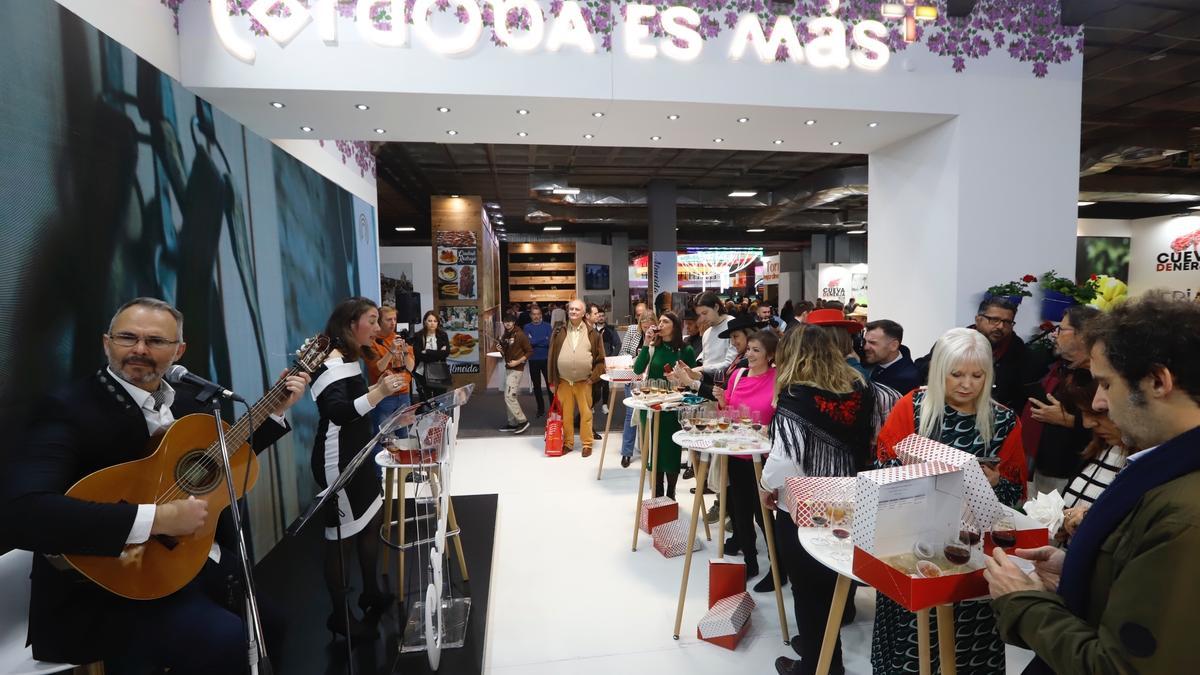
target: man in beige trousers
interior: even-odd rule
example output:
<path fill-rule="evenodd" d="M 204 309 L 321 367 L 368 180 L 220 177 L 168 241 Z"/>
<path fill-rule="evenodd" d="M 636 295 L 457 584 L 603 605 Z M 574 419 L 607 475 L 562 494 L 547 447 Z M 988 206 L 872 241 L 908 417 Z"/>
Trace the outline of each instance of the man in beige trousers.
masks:
<path fill-rule="evenodd" d="M 549 361 L 550 382 L 554 383 L 556 395 L 561 402 L 564 426 L 564 454 L 573 450 L 574 436 L 574 415 L 577 407 L 580 415 L 580 425 L 583 457 L 590 457 L 593 441 L 592 430 L 592 403 L 591 388 L 604 371 L 604 349 L 598 332 L 591 329 L 584 320 L 585 304 L 576 298 L 569 303 L 567 312 L 568 320 L 564 325 L 556 329 L 551 338 Z"/>

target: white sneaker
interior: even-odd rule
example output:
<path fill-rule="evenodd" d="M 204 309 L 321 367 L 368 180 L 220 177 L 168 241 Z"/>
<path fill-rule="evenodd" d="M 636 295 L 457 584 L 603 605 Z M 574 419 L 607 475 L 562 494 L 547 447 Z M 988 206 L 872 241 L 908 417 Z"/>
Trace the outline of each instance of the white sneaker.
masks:
<path fill-rule="evenodd" d="M 602 408 L 601 410 L 602 414 L 607 415 L 609 412 L 609 408 L 608 404 L 602 404 Z"/>

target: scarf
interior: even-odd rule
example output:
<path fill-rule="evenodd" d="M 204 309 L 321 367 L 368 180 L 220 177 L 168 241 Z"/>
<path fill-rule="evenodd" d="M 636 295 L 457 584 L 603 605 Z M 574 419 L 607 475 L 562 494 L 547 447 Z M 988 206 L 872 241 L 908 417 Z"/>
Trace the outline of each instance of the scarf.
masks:
<path fill-rule="evenodd" d="M 837 394 L 805 385 L 791 385 L 779 395 L 776 414 L 771 427 L 772 438 L 780 438 L 786 453 L 794 460 L 796 448 L 803 448 L 803 456 L 799 462 L 806 476 L 853 476 L 870 466 L 873 430 L 872 421 L 876 413 L 875 390 L 868 385 L 858 385 L 849 394 Z"/>

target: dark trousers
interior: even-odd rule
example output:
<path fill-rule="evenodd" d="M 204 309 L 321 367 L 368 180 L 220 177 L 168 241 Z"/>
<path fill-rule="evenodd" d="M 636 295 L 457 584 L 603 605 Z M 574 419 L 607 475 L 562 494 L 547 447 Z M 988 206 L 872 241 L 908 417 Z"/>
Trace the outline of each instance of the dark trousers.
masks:
<path fill-rule="evenodd" d="M 728 460 L 729 484 L 727 491 L 728 503 L 726 507 L 730 514 L 733 526 L 732 535 L 734 541 L 743 554 L 751 572 L 757 571 L 757 536 L 754 528 L 755 522 L 765 532 L 758 495 L 757 484 L 753 462 L 732 457 Z"/>
<path fill-rule="evenodd" d="M 243 618 L 244 596 L 240 590 L 240 564 L 234 551 L 222 547 L 221 564 L 209 560 L 195 579 L 179 591 L 162 599 L 132 603 L 125 609 L 123 618 L 131 624 L 132 645 L 105 659 L 107 673 L 140 674 L 156 668 L 169 668 L 172 675 L 205 675 L 215 673 L 247 673 L 247 630 Z M 268 653 L 276 672 L 288 672 L 280 667 L 281 650 L 286 626 L 284 613 L 260 595 L 258 601 Z M 229 578 L 236 580 L 232 593 Z"/>
<path fill-rule="evenodd" d="M 546 405 L 544 401 L 542 385 L 545 382 L 547 390 L 551 387 L 548 379 L 548 361 L 544 359 L 542 360 L 532 360 L 528 361 L 529 372 L 539 416 L 543 415 L 546 410 Z"/>
<path fill-rule="evenodd" d="M 655 471 L 654 476 L 654 498 L 666 496 L 672 500 L 676 500 L 676 488 L 679 472 L 677 471 L 665 474 L 660 471 Z M 666 485 L 664 492 L 664 476 Z"/>
<path fill-rule="evenodd" d="M 794 674 L 811 675 L 815 673 L 825 629 L 837 579 L 837 574 L 817 561 L 803 549 L 798 540 L 797 527 L 789 513 L 780 509 L 775 512 L 775 530 L 776 546 L 782 568 L 786 571 L 793 597 L 799 644 L 794 645 L 803 657 Z M 840 635 L 833 654 L 830 673 L 844 673 L 842 659 Z"/>

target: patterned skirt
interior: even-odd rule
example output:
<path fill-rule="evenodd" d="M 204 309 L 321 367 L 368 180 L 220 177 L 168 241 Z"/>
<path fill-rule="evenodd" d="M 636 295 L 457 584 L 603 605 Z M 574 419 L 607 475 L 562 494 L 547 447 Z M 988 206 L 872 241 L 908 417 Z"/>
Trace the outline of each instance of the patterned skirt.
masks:
<path fill-rule="evenodd" d="M 995 617 L 988 600 L 957 602 L 954 607 L 956 642 L 956 662 L 958 675 L 1005 675 L 1006 668 L 1004 643 L 999 638 Z M 917 615 L 904 608 L 881 593 L 877 593 L 877 598 L 871 658 L 873 672 L 877 675 L 917 674 L 919 670 Z M 936 612 L 931 611 L 931 672 L 939 672 L 939 660 Z"/>

